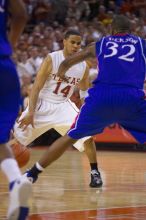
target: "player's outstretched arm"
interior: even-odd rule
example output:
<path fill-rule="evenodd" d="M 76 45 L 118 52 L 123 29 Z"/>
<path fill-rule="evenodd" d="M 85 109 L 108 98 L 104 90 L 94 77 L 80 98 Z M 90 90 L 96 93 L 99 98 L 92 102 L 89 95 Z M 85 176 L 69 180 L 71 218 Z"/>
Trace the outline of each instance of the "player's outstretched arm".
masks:
<path fill-rule="evenodd" d="M 27 14 L 25 8 L 25 6 L 22 0 L 9 0 L 9 4 L 8 8 L 10 15 L 10 25 L 9 40 L 13 48 L 15 48 L 17 42 L 20 36 L 24 29 L 25 25 L 27 21 Z"/>
<path fill-rule="evenodd" d="M 58 71 L 58 76 L 62 79 L 66 81 L 67 81 L 67 78 L 65 76 L 66 71 L 72 66 L 85 60 L 91 57 L 95 57 L 95 45 L 91 45 L 93 46 L 90 46 L 77 53 L 74 54 L 64 60 L 60 65 Z"/>
<path fill-rule="evenodd" d="M 40 69 L 39 70 L 35 79 L 35 81 L 33 85 L 29 99 L 29 113 L 32 117 L 33 116 L 35 111 L 38 98 L 40 91 L 43 87 L 50 74 L 52 70 L 52 60 L 50 56 L 47 56 L 41 65 Z"/>
<path fill-rule="evenodd" d="M 86 66 L 86 71 L 85 69 L 84 75 L 80 82 L 79 82 L 78 86 L 80 90 L 85 91 L 88 89 L 89 89 L 90 85 L 89 74 L 89 68 L 90 67 Z"/>

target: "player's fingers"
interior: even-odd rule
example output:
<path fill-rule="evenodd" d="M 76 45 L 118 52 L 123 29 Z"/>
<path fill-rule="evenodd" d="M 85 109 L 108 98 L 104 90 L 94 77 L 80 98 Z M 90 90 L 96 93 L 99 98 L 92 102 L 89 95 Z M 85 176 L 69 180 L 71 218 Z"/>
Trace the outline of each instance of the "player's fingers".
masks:
<path fill-rule="evenodd" d="M 20 120 L 19 116 L 16 120 L 16 121 L 18 124 Z"/>
<path fill-rule="evenodd" d="M 17 127 L 22 128 L 25 126 L 28 126 L 29 124 L 27 121 L 23 120 L 22 119 L 19 123 L 19 126 Z"/>
<path fill-rule="evenodd" d="M 22 128 L 24 124 L 22 119 L 21 121 L 18 122 L 19 124 L 18 128 Z"/>
<path fill-rule="evenodd" d="M 26 131 L 24 130 L 26 129 L 28 125 L 24 125 L 26 126 L 23 126 L 22 131 Z"/>
<path fill-rule="evenodd" d="M 34 129 L 34 122 L 31 123 L 31 124 Z"/>
<path fill-rule="evenodd" d="M 18 118 L 17 121 L 19 123 L 21 123 L 23 119 Z"/>

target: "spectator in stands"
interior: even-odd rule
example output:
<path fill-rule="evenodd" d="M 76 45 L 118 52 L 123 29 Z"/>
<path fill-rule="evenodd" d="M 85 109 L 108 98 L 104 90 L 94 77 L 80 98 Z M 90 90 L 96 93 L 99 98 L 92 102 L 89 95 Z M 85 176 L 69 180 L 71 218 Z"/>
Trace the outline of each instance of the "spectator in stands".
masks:
<path fill-rule="evenodd" d="M 23 73 L 21 75 L 22 78 L 22 75 L 29 76 L 27 77 L 32 78 L 35 73 L 34 68 L 28 57 L 28 55 L 26 51 L 25 51 L 21 53 L 19 57 L 19 61 L 17 62 L 18 70 L 19 73 Z M 23 72 L 24 69 L 25 75 Z"/>
<path fill-rule="evenodd" d="M 38 24 L 38 23 L 43 21 L 43 22 L 47 23 L 49 20 L 49 14 L 51 11 L 51 5 L 50 3 L 45 1 L 46 0 L 38 0 L 40 1 L 36 1 L 36 5 L 34 7 L 32 11 L 32 20 L 34 24 Z"/>
<path fill-rule="evenodd" d="M 33 75 L 35 75 L 39 68 L 43 60 L 42 59 L 39 55 L 39 51 L 37 47 L 30 47 L 29 50 L 29 54 L 30 58 L 28 60 L 31 65 L 32 65 L 33 69 L 34 70 Z"/>

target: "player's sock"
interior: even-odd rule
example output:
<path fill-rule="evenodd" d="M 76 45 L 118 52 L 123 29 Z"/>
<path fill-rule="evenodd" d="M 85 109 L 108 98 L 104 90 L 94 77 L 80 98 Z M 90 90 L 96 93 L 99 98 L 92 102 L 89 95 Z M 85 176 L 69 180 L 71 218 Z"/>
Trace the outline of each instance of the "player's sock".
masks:
<path fill-rule="evenodd" d="M 17 163 L 15 159 L 11 158 L 8 158 L 4 160 L 1 162 L 1 168 L 3 172 L 4 172 L 7 177 L 10 183 L 11 182 L 12 182 L 16 179 L 21 177 L 21 173 Z"/>
<path fill-rule="evenodd" d="M 103 183 L 102 180 L 100 173 L 98 169 L 98 167 L 97 163 L 90 163 L 91 171 L 91 181 L 89 185 L 94 188 L 94 187 L 98 187 L 97 188 L 102 186 Z"/>
<path fill-rule="evenodd" d="M 44 168 L 38 163 L 40 162 L 36 162 L 36 164 L 35 164 L 38 171 L 42 171 L 40 172 L 44 171 Z"/>
<path fill-rule="evenodd" d="M 98 169 L 97 163 L 90 163 L 91 171 L 95 170 L 99 172 Z"/>
<path fill-rule="evenodd" d="M 39 176 L 40 172 L 41 174 L 44 169 L 38 162 L 37 163 L 33 165 L 34 166 L 25 172 L 27 173 L 23 174 L 28 177 L 28 178 L 33 184 L 38 178 L 38 174 Z"/>

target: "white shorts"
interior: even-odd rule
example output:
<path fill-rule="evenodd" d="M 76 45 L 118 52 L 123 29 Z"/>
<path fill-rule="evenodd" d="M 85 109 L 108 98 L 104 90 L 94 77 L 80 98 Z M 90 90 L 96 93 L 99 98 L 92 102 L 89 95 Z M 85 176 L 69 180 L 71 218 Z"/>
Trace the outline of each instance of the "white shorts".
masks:
<path fill-rule="evenodd" d="M 53 128 L 59 133 L 62 135 L 65 135 L 67 131 L 68 131 L 75 120 L 76 117 L 79 111 L 79 110 L 74 103 L 69 100 L 65 102 L 61 103 L 51 103 L 43 99 L 39 99 L 37 104 L 35 113 L 34 118 L 34 129 L 30 124 L 23 132 L 23 129 L 18 127 L 20 122 L 16 122 L 14 128 L 14 135 L 17 140 L 22 144 L 26 146 L 28 145 L 41 135 L 50 129 Z M 78 140 L 74 145 L 74 147 L 78 149 L 80 151 L 84 151 L 84 142 L 91 137 L 85 137 L 85 138 Z M 25 111 L 24 111 L 19 119 L 20 121 L 28 112 L 28 106 Z"/>

